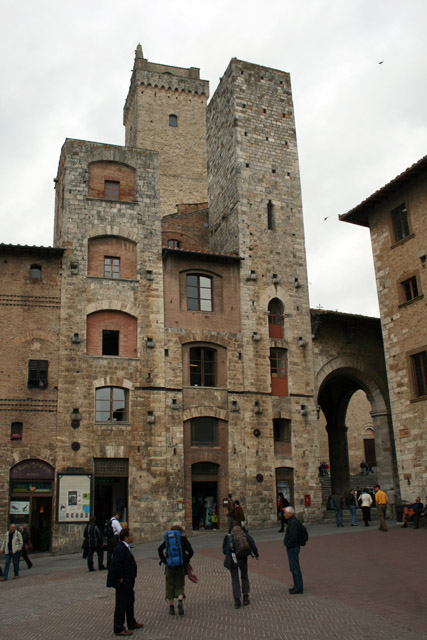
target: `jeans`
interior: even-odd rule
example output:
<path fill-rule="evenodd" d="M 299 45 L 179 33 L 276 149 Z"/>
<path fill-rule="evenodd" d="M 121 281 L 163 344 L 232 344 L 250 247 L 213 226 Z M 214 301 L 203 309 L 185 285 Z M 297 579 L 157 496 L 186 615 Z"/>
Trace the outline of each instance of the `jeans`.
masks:
<path fill-rule="evenodd" d="M 337 527 L 339 527 L 342 525 L 343 517 L 343 512 L 342 508 L 335 508 L 335 512 L 336 522 Z"/>
<path fill-rule="evenodd" d="M 303 580 L 299 562 L 300 545 L 292 547 L 286 547 L 288 557 L 289 565 L 290 570 L 293 577 L 294 584 L 294 588 L 299 591 L 303 592 Z"/>
<path fill-rule="evenodd" d="M 356 521 L 356 506 L 354 505 L 349 505 L 350 517 L 351 525 L 354 525 Z"/>
<path fill-rule="evenodd" d="M 13 562 L 14 575 L 16 578 L 19 574 L 19 557 L 20 553 L 18 552 L 13 554 L 9 553 L 5 554 L 5 565 L 4 569 L 3 580 L 8 580 L 8 574 L 11 561 Z"/>
<path fill-rule="evenodd" d="M 244 595 L 250 593 L 250 586 L 248 576 L 248 562 L 247 558 L 243 558 L 238 560 L 238 565 L 231 563 L 231 569 L 230 567 L 232 586 L 233 596 L 235 600 L 240 598 L 243 591 Z M 240 587 L 239 573 L 240 569 L 241 585 Z"/>

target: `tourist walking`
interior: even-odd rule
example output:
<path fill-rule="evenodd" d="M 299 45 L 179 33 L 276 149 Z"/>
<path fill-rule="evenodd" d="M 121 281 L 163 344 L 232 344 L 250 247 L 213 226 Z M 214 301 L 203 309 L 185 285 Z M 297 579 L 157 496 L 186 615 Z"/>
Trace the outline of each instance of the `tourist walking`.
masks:
<path fill-rule="evenodd" d="M 129 636 L 133 634 L 131 630 L 142 628 L 143 624 L 136 621 L 134 614 L 134 603 L 135 599 L 134 588 L 135 581 L 137 574 L 137 564 L 130 550 L 130 546 L 133 540 L 133 534 L 128 527 L 121 529 L 118 542 L 115 546 L 107 577 L 107 587 L 114 587 L 116 591 L 114 618 L 114 633 L 118 636 Z M 127 631 L 124 625 L 126 619 L 128 628 Z"/>
<path fill-rule="evenodd" d="M 379 530 L 384 531 L 388 531 L 385 519 L 388 500 L 387 494 L 381 490 L 379 483 L 374 487 L 375 495 L 376 506 L 380 519 Z"/>
<path fill-rule="evenodd" d="M 230 571 L 235 608 L 238 609 L 242 606 L 242 594 L 243 596 L 243 606 L 250 605 L 249 595 L 250 591 L 250 584 L 248 574 L 248 556 L 253 555 L 257 560 L 259 556 L 255 542 L 245 529 L 239 525 L 234 525 L 224 537 L 222 548 L 225 556 L 224 567 Z"/>
<path fill-rule="evenodd" d="M 8 581 L 8 576 L 10 564 L 12 561 L 14 573 L 14 578 L 19 578 L 19 558 L 23 545 L 23 541 L 21 533 L 17 529 L 15 524 L 11 524 L 8 531 L 5 533 L 0 546 L 0 553 L 5 553 L 5 564 L 3 576 L 0 580 L 3 581 Z"/>
<path fill-rule="evenodd" d="M 186 536 L 183 535 L 183 528 L 177 524 L 164 534 L 164 540 L 158 549 L 158 553 L 161 563 L 165 564 L 165 577 L 166 599 L 169 605 L 169 615 L 175 615 L 175 609 L 174 602 L 177 598 L 178 614 L 182 617 L 184 614 L 183 601 L 185 597 L 185 577 L 189 562 L 194 553 L 191 545 Z"/>
<path fill-rule="evenodd" d="M 98 557 L 98 570 L 104 570 L 105 568 L 103 562 L 103 537 L 100 530 L 96 524 L 96 518 L 92 517 L 86 526 L 84 532 L 85 547 L 87 554 L 87 561 L 88 569 L 91 573 L 95 570 L 93 560 L 94 553 L 96 552 Z"/>
<path fill-rule="evenodd" d="M 25 525 L 21 524 L 19 527 L 19 531 L 21 534 L 23 542 L 21 553 L 22 558 L 26 562 L 28 569 L 32 568 L 33 564 L 28 555 L 32 550 L 32 546 L 27 528 Z"/>

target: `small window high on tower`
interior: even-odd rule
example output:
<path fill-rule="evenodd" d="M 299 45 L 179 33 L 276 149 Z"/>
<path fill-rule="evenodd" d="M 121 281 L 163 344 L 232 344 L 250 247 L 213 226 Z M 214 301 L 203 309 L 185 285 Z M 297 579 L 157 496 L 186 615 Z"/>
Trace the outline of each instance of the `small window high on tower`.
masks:
<path fill-rule="evenodd" d="M 169 117 L 169 126 L 173 127 L 177 127 L 178 125 L 178 117 L 174 114 L 170 114 Z"/>

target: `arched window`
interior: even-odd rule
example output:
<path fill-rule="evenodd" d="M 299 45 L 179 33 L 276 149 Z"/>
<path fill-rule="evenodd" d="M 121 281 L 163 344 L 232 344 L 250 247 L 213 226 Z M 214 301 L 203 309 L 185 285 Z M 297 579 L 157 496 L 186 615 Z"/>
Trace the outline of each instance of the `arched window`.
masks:
<path fill-rule="evenodd" d="M 118 387 L 102 387 L 97 389 L 96 390 L 96 422 L 116 422 L 127 421 L 128 417 L 128 390 Z"/>
<path fill-rule="evenodd" d="M 169 239 L 167 244 L 169 248 L 180 248 L 181 244 L 179 240 L 175 239 Z"/>
<path fill-rule="evenodd" d="M 42 273 L 42 269 L 40 265 L 39 265 L 34 264 L 30 266 L 30 282 L 33 283 L 37 283 L 41 282 Z"/>
<path fill-rule="evenodd" d="M 172 127 L 177 127 L 178 125 L 178 117 L 174 114 L 170 114 L 169 117 L 169 126 Z"/>
<path fill-rule="evenodd" d="M 269 302 L 268 308 L 269 335 L 269 336 L 273 338 L 283 338 L 283 305 L 278 299 L 274 299 Z"/>

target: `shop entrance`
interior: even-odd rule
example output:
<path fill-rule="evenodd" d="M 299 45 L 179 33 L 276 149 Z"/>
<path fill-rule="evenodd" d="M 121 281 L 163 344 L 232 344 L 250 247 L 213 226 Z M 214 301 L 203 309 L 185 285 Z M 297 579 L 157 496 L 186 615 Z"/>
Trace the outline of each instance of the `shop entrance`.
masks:
<path fill-rule="evenodd" d="M 22 524 L 26 526 L 29 533 L 31 542 L 35 551 L 50 551 L 51 547 L 52 525 L 52 502 L 54 475 L 54 470 L 52 466 L 43 461 L 35 459 L 29 459 L 15 465 L 10 472 L 10 489 L 9 522 L 18 525 Z"/>
<path fill-rule="evenodd" d="M 205 462 L 192 465 L 192 526 L 194 530 L 203 529 L 214 529 L 218 528 L 218 474 L 219 465 Z"/>
<path fill-rule="evenodd" d="M 51 540 L 51 531 L 50 526 L 52 514 L 52 499 L 47 497 L 39 497 L 33 496 L 31 500 L 30 533 L 30 539 L 33 545 L 33 550 L 45 551 L 49 551 Z"/>
<path fill-rule="evenodd" d="M 116 513 L 119 515 L 120 522 L 124 525 L 129 525 L 128 502 L 128 459 L 95 459 L 94 513 L 97 523 L 101 526 Z"/>

